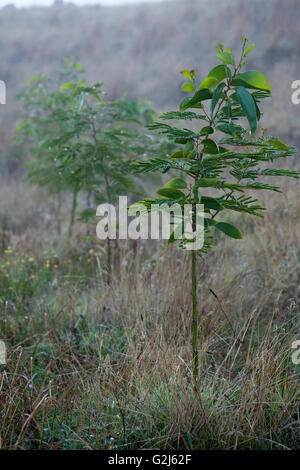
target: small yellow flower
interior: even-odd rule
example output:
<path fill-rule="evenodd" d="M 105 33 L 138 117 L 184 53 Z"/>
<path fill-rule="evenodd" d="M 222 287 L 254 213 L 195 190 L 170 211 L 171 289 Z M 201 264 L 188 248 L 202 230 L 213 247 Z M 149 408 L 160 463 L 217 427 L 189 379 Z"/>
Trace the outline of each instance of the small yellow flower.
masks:
<path fill-rule="evenodd" d="M 28 260 L 29 264 L 30 263 L 34 262 L 34 258 L 33 257 L 29 257 Z"/>

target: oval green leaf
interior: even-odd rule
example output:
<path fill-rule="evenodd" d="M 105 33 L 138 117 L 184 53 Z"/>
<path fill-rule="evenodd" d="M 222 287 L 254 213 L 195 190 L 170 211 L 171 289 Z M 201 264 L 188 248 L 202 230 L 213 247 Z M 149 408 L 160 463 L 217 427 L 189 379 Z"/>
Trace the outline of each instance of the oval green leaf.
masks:
<path fill-rule="evenodd" d="M 182 178 L 178 177 L 175 177 L 168 182 L 167 182 L 165 186 L 168 188 L 177 189 L 186 189 L 187 187 L 186 181 Z"/>
<path fill-rule="evenodd" d="M 191 83 L 185 83 L 182 87 L 182 91 L 185 92 L 195 92 L 195 88 L 193 84 Z"/>
<path fill-rule="evenodd" d="M 255 70 L 251 70 L 237 75 L 236 79 L 237 80 L 233 81 L 233 85 L 237 85 L 241 81 L 245 83 L 244 87 L 248 85 L 253 88 L 262 90 L 271 91 L 272 89 L 266 77 L 260 72 Z"/>
<path fill-rule="evenodd" d="M 201 142 L 204 146 L 204 147 L 202 151 L 204 153 L 211 154 L 215 154 L 219 153 L 219 148 L 217 144 L 211 139 L 205 139 Z"/>
<path fill-rule="evenodd" d="M 237 98 L 247 118 L 250 125 L 252 135 L 253 134 L 254 134 L 256 130 L 257 126 L 257 113 L 254 99 L 253 98 L 246 88 L 239 86 L 238 85 L 236 95 L 237 93 Z"/>
<path fill-rule="evenodd" d="M 220 222 L 215 225 L 215 226 L 217 229 L 224 233 L 228 236 L 235 239 L 240 239 L 242 238 L 242 234 L 234 225 L 227 223 L 223 222 Z"/>
<path fill-rule="evenodd" d="M 204 187 L 215 187 L 219 180 L 218 176 L 217 178 L 201 178 L 197 180 L 195 184 L 195 188 Z"/>
<path fill-rule="evenodd" d="M 203 203 L 205 207 L 206 208 L 211 209 L 216 211 L 220 211 L 224 208 L 223 207 L 215 198 L 206 196 L 202 196 L 201 199 L 201 203 Z"/>
<path fill-rule="evenodd" d="M 211 102 L 211 117 L 213 116 L 214 110 L 222 94 L 223 88 L 227 85 L 223 82 L 221 82 L 217 87 L 214 92 L 213 95 Z"/>
<path fill-rule="evenodd" d="M 229 64 L 235 66 L 235 63 L 234 58 L 231 52 L 222 52 L 217 54 L 217 58 L 226 64 Z"/>
<path fill-rule="evenodd" d="M 170 199 L 178 200 L 179 199 L 183 199 L 186 197 L 184 193 L 181 191 L 177 189 L 167 188 L 164 188 L 160 189 L 156 192 L 157 194 L 167 198 Z"/>
<path fill-rule="evenodd" d="M 208 89 L 212 91 L 215 89 L 219 82 L 215 77 L 207 77 L 205 80 L 204 79 L 200 85 L 200 89 Z"/>
<path fill-rule="evenodd" d="M 211 94 L 209 90 L 210 89 L 199 89 L 192 98 L 183 104 L 183 109 L 185 109 L 191 107 L 192 107 L 198 104 L 202 101 L 210 99 L 212 95 Z"/>
<path fill-rule="evenodd" d="M 208 77 L 213 77 L 218 80 L 218 82 L 222 81 L 223 80 L 226 78 L 231 78 L 231 70 L 225 65 L 219 65 L 215 67 L 209 72 Z"/>

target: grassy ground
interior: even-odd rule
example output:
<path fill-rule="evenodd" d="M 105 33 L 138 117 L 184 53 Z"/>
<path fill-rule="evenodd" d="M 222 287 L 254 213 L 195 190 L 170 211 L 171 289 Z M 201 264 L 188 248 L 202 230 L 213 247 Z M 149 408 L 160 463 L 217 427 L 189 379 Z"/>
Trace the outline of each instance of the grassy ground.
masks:
<path fill-rule="evenodd" d="M 5 228 L 15 234 L 0 256 L 0 331 L 8 349 L 8 364 L 0 368 L 0 448 L 5 449 L 268 449 L 294 449 L 300 446 L 299 420 L 299 368 L 291 360 L 291 343 L 299 337 L 299 223 L 300 209 L 295 182 L 283 182 L 283 195 L 268 196 L 265 202 L 270 209 L 264 220 L 237 217 L 236 223 L 246 235 L 240 243 L 219 237 L 215 251 L 198 264 L 199 281 L 200 355 L 200 386 L 196 390 L 192 384 L 190 337 L 191 302 L 189 286 L 189 257 L 178 249 L 154 242 L 114 246 L 114 269 L 111 285 L 106 283 L 104 246 L 88 242 L 75 235 L 71 243 L 55 235 L 51 206 L 41 191 L 27 189 L 18 183 L 18 194 L 9 183 L 1 185 L 1 213 L 5 213 Z"/>

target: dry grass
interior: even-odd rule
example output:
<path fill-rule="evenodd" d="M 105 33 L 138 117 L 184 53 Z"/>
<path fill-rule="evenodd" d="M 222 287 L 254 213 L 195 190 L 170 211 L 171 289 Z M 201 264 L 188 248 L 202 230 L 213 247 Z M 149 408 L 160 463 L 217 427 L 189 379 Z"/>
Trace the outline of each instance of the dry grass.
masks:
<path fill-rule="evenodd" d="M 199 266 L 199 317 L 201 322 L 200 387 L 195 390 L 191 378 L 189 260 L 180 250 L 155 243 L 143 243 L 137 247 L 124 245 L 115 248 L 115 268 L 111 287 L 105 283 L 104 249 L 98 244 L 93 246 L 76 238 L 72 246 L 56 243 L 54 249 L 49 244 L 54 238 L 54 227 L 32 223 L 20 238 L 15 237 L 14 246 L 3 255 L 0 262 L 0 321 L 1 335 L 8 345 L 8 365 L 1 370 L 0 389 L 0 448 L 5 449 L 105 449 L 157 448 L 162 449 L 292 449 L 299 447 L 299 367 L 291 362 L 291 342 L 297 338 L 299 323 L 299 205 L 295 184 L 284 182 L 282 195 L 273 195 L 265 201 L 270 210 L 264 220 L 251 220 L 247 217 L 239 217 L 238 224 L 247 235 L 237 244 L 220 236 L 215 250 Z M 24 189 L 22 207 L 30 207 L 32 194 Z M 16 222 L 12 217 L 6 229 L 11 230 Z"/>

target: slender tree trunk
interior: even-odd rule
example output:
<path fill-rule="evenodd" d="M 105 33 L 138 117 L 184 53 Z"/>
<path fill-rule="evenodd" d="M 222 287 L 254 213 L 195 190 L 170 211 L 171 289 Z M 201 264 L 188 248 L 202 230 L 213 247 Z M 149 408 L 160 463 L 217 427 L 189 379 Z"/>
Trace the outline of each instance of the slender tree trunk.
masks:
<path fill-rule="evenodd" d="M 197 284 L 196 261 L 196 252 L 192 250 L 191 257 L 191 282 L 192 304 L 192 343 L 193 365 L 193 376 L 195 381 L 199 380 L 198 379 L 198 368 L 199 364 L 198 351 L 198 326 L 197 303 Z"/>
<path fill-rule="evenodd" d="M 107 239 L 107 283 L 110 284 L 111 282 L 112 267 L 111 254 L 111 241 L 108 237 Z"/>
<path fill-rule="evenodd" d="M 72 205 L 71 214 L 69 228 L 68 235 L 70 239 L 72 236 L 73 227 L 75 219 L 76 212 L 77 206 L 77 196 L 78 192 L 74 190 L 73 195 Z"/>
<path fill-rule="evenodd" d="M 108 285 L 111 283 L 112 267 L 111 244 L 111 242 L 110 238 L 107 238 L 107 281 Z M 111 190 L 108 177 L 107 176 L 105 172 L 104 171 L 104 175 L 106 186 L 107 201 L 111 202 Z"/>
<path fill-rule="evenodd" d="M 61 190 L 59 189 L 57 197 L 58 197 L 57 202 L 57 209 L 56 213 L 57 223 L 57 230 L 59 237 L 61 234 Z"/>
<path fill-rule="evenodd" d="M 86 198 L 87 208 L 90 209 L 91 207 L 91 195 L 92 195 L 90 190 L 88 190 L 87 193 Z M 90 234 L 90 228 L 88 223 L 87 222 L 86 231 L 86 235 L 89 236 Z"/>

